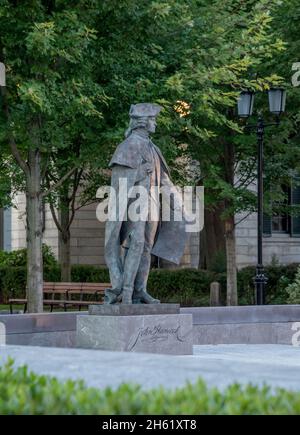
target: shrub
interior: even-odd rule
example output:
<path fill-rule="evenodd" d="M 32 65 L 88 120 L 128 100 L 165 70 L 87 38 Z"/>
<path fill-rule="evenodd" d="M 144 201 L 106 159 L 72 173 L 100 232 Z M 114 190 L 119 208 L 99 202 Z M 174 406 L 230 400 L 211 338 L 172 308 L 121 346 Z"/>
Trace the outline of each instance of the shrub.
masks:
<path fill-rule="evenodd" d="M 6 266 L 0 266 L 0 276 L 1 298 L 1 302 L 6 303 L 9 298 L 22 298 L 25 296 L 26 282 L 26 266 L 18 266 L 14 267 Z"/>
<path fill-rule="evenodd" d="M 221 392 L 215 388 L 209 389 L 203 381 L 199 380 L 194 384 L 190 384 L 172 391 L 163 388 L 159 388 L 144 392 L 139 386 L 123 384 L 115 390 L 108 388 L 101 390 L 94 388 L 87 388 L 82 381 L 71 381 L 61 382 L 55 378 L 40 376 L 28 371 L 25 366 L 14 369 L 11 359 L 4 367 L 0 368 L 0 415 L 16 415 L 24 414 L 31 415 L 172 415 L 213 415 L 220 414 L 224 415 L 267 414 L 272 415 L 276 414 L 295 415 L 300 414 L 300 394 L 281 389 L 272 390 L 266 386 L 261 388 L 251 385 L 243 387 L 237 384 L 233 384 Z"/>
<path fill-rule="evenodd" d="M 268 279 L 266 290 L 266 300 L 267 304 L 284 304 L 288 303 L 287 298 L 286 288 L 294 279 L 297 272 L 298 264 L 293 263 L 288 265 L 270 265 L 265 267 L 265 272 Z M 238 287 L 239 305 L 249 305 L 254 304 L 254 289 L 253 278 L 256 273 L 255 266 L 251 266 L 241 269 L 238 273 Z"/>
<path fill-rule="evenodd" d="M 4 251 L 0 251 L 0 266 L 8 266 L 13 267 L 26 266 L 27 262 L 27 248 L 16 250 L 9 252 Z M 43 255 L 43 262 L 44 266 L 52 267 L 57 265 L 57 261 L 53 252 L 51 248 L 44 243 L 42 247 Z"/>
<path fill-rule="evenodd" d="M 191 269 L 163 270 L 153 269 L 150 273 L 148 284 L 149 291 L 154 297 L 158 297 L 162 302 L 179 303 L 183 306 L 208 306 L 209 302 L 209 286 L 212 281 L 221 277 L 211 272 L 201 270 Z M 26 281 L 26 267 L 22 266 L 16 267 L 0 266 L 0 297 L 5 304 L 9 298 L 21 298 L 25 297 Z M 99 267 L 83 265 L 73 265 L 71 272 L 72 282 L 110 282 L 109 273 L 108 269 Z M 44 281 L 60 281 L 60 270 L 58 266 L 53 266 L 44 268 Z"/>
<path fill-rule="evenodd" d="M 18 266 L 14 267 L 8 266 L 0 266 L 0 302 L 7 303 L 9 298 L 24 298 L 26 295 L 26 266 Z M 50 266 L 44 266 L 44 281 L 60 281 L 60 268 L 57 266 L 48 267 Z"/>
<path fill-rule="evenodd" d="M 289 284 L 286 288 L 286 291 L 288 295 L 288 300 L 287 302 L 291 304 L 300 304 L 300 266 L 295 277 L 295 281 L 294 282 Z"/>
<path fill-rule="evenodd" d="M 148 283 L 148 289 L 151 295 L 159 299 L 164 302 L 170 302 L 179 303 L 183 306 L 209 306 L 209 288 L 211 282 L 220 278 L 220 275 L 206 270 L 188 269 L 177 269 L 173 270 L 157 269 L 153 269 L 150 273 Z"/>
<path fill-rule="evenodd" d="M 206 270 L 192 269 L 151 269 L 147 286 L 150 294 L 166 303 L 179 303 L 183 306 L 209 306 L 209 289 L 211 281 L 218 281 L 221 285 L 221 302 L 224 306 L 226 302 L 226 274 Z M 298 264 L 291 264 L 286 266 L 266 266 L 266 272 L 268 283 L 266 288 L 267 304 L 280 304 L 291 303 L 285 288 L 294 281 Z M 0 266 L 0 301 L 6 302 L 10 297 L 21 298 L 25 297 L 26 279 L 26 266 L 4 266 Z M 73 265 L 71 272 L 72 282 L 110 282 L 108 268 L 87 265 Z M 249 305 L 254 304 L 254 291 L 253 278 L 255 274 L 255 267 L 246 267 L 238 272 L 238 299 L 240 305 Z M 44 269 L 44 281 L 60 281 L 60 267 L 56 265 L 46 265 Z"/>
<path fill-rule="evenodd" d="M 71 278 L 73 282 L 100 282 L 104 283 L 105 282 L 109 284 L 110 280 L 108 268 L 85 265 L 73 265 L 71 269 Z"/>

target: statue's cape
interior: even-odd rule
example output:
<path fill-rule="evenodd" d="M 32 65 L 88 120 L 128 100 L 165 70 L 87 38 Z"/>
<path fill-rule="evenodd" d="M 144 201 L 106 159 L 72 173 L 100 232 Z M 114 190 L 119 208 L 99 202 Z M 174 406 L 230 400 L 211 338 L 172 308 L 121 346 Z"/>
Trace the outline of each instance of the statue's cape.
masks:
<path fill-rule="evenodd" d="M 118 216 L 119 210 L 123 210 L 120 214 L 120 219 L 112 220 L 107 220 L 105 230 L 105 256 L 108 267 L 113 264 L 121 270 L 120 256 L 121 234 L 123 219 L 127 209 L 128 197 L 124 191 L 120 193 L 119 178 L 126 178 L 127 182 L 127 191 L 129 191 L 135 184 L 140 173 L 139 168 L 135 169 L 119 165 L 113 166 L 112 174 L 111 187 L 115 189 L 116 194 L 115 198 L 117 215 Z M 190 234 L 186 230 L 187 223 L 184 217 L 183 220 L 179 221 L 172 220 L 168 221 L 161 221 L 158 230 L 155 243 L 152 249 L 151 253 L 161 258 L 179 265 L 184 252 L 185 247 Z M 172 218 L 172 209 L 171 216 Z"/>
<path fill-rule="evenodd" d="M 143 162 L 151 162 L 151 157 L 148 146 L 149 138 L 143 137 L 133 131 L 128 138 L 118 145 L 109 163 L 109 167 L 112 167 L 114 165 L 119 165 L 126 166 L 130 168 L 135 169 L 139 167 Z M 160 150 L 156 145 L 151 142 L 153 146 L 158 154 L 160 158 L 163 168 L 167 173 L 170 177 L 170 171 L 168 166 Z"/>

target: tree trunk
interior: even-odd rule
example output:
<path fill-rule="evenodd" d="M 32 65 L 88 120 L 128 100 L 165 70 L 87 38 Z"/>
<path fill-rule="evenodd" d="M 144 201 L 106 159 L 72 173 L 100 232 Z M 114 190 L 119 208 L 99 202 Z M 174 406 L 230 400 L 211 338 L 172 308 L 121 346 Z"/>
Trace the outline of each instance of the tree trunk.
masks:
<path fill-rule="evenodd" d="M 70 235 L 68 231 L 67 234 L 64 234 L 60 233 L 59 238 L 59 250 L 60 254 L 61 274 L 61 281 L 64 282 L 71 282 L 71 274 L 70 253 Z"/>
<path fill-rule="evenodd" d="M 227 273 L 227 305 L 238 305 L 237 288 L 237 279 L 236 256 L 235 222 L 234 216 L 235 214 L 235 209 L 231 199 L 227 198 L 225 201 L 225 210 L 227 213 L 227 217 L 225 220 L 225 237 L 226 251 Z M 232 188 L 234 187 L 235 167 L 235 147 L 233 141 L 224 142 L 224 158 L 225 180 Z"/>
<path fill-rule="evenodd" d="M 26 229 L 27 251 L 27 289 L 28 313 L 36 313 L 43 312 L 43 268 L 42 245 L 42 209 L 41 178 L 40 155 L 39 149 L 29 150 L 28 161 L 29 171 L 26 177 L 26 216 L 27 222 Z"/>
<path fill-rule="evenodd" d="M 237 286 L 237 279 L 236 256 L 236 248 L 235 233 L 234 218 L 230 216 L 225 222 L 225 235 L 226 251 L 227 273 L 227 305 L 229 306 L 238 305 Z"/>
<path fill-rule="evenodd" d="M 60 226 L 62 230 L 59 233 L 59 255 L 61 267 L 61 282 L 71 282 L 71 270 L 70 241 L 69 218 L 70 220 L 69 211 L 69 201 L 65 202 L 62 198 L 60 204 Z"/>
<path fill-rule="evenodd" d="M 225 255 L 224 223 L 220 216 L 224 206 L 220 206 L 212 210 L 205 208 L 204 211 L 204 227 L 200 234 L 200 262 L 199 267 L 206 269 L 211 269 L 215 263 L 217 255 L 223 251 Z"/>

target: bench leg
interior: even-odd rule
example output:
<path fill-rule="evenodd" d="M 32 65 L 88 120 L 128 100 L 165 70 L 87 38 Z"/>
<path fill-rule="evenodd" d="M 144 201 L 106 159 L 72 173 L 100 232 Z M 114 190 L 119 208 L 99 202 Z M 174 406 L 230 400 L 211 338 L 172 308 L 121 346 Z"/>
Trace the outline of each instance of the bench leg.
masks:
<path fill-rule="evenodd" d="M 27 303 L 24 304 L 24 309 L 23 314 L 25 314 L 27 310 Z"/>
<path fill-rule="evenodd" d="M 64 304 L 64 310 L 66 313 L 67 309 L 67 304 Z"/>
<path fill-rule="evenodd" d="M 53 310 L 53 305 L 51 305 L 50 307 L 50 311 L 52 314 Z"/>
<path fill-rule="evenodd" d="M 10 305 L 10 314 L 13 314 L 13 307 L 11 302 Z"/>

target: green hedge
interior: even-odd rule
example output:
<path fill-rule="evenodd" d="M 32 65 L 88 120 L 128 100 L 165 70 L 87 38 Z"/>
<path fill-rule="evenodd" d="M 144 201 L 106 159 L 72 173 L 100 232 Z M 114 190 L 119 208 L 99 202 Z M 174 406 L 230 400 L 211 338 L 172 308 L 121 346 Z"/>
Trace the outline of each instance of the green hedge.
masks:
<path fill-rule="evenodd" d="M 286 290 L 287 286 L 294 281 L 299 264 L 295 263 L 287 265 L 270 265 L 265 267 L 265 272 L 268 279 L 266 290 L 266 300 L 267 304 L 286 304 L 288 300 L 288 294 Z M 243 305 L 254 304 L 254 295 L 253 278 L 255 275 L 255 267 L 246 267 L 238 272 L 238 282 L 239 304 Z"/>
<path fill-rule="evenodd" d="M 204 270 L 190 269 L 177 269 L 173 270 L 159 269 L 151 270 L 148 282 L 148 290 L 155 297 L 159 298 L 163 302 L 170 302 L 179 303 L 183 306 L 209 306 L 209 286 L 212 281 L 219 281 L 221 284 L 221 301 L 225 305 L 226 297 L 226 274 Z M 291 264 L 287 266 L 270 266 L 266 267 L 266 273 L 268 277 L 267 294 L 267 303 L 272 304 L 283 304 L 287 303 L 288 295 L 286 291 L 286 287 L 295 280 L 298 264 Z M 5 303 L 11 297 L 24 297 L 26 284 L 26 266 L 0 266 L 0 301 Z M 247 267 L 238 272 L 238 296 L 240 305 L 250 305 L 254 303 L 254 296 L 253 277 L 255 274 L 255 267 Z M 99 267 L 82 265 L 74 265 L 72 268 L 72 281 L 77 282 L 109 282 L 109 274 L 107 269 Z M 60 281 L 60 271 L 59 266 L 55 265 L 50 266 L 46 265 L 44 272 L 44 281 Z"/>
<path fill-rule="evenodd" d="M 190 269 L 166 270 L 159 270 L 155 269 L 150 272 L 148 284 L 149 291 L 154 297 L 158 297 L 164 302 L 174 302 L 181 303 L 182 306 L 195 305 L 205 306 L 209 304 L 209 286 L 212 281 L 221 277 L 212 272 Z M 17 298 L 21 298 L 25 297 L 26 280 L 26 267 L 18 267 L 0 266 L 0 300 L 5 304 L 10 297 Z M 71 278 L 73 282 L 110 282 L 108 269 L 99 267 L 82 265 L 72 265 Z M 60 281 L 60 270 L 58 266 L 44 268 L 44 281 Z"/>
<path fill-rule="evenodd" d="M 27 248 L 15 250 L 9 252 L 0 250 L 0 266 L 12 266 L 10 267 L 26 266 L 27 262 Z M 53 252 L 51 248 L 45 244 L 42 245 L 43 262 L 44 266 L 49 267 L 57 266 L 57 261 Z"/>
<path fill-rule="evenodd" d="M 299 265 L 297 272 L 294 282 L 288 285 L 288 286 L 286 289 L 288 296 L 288 303 L 295 304 L 299 304 L 300 302 L 300 267 Z"/>
<path fill-rule="evenodd" d="M 61 382 L 55 378 L 40 376 L 28 371 L 26 367 L 15 368 L 10 360 L 4 367 L 0 368 L 0 415 L 18 415 L 22 414 L 33 415 L 138 415 L 213 415 L 220 414 L 224 415 L 267 414 L 272 415 L 277 414 L 296 415 L 300 414 L 300 394 L 280 389 L 273 391 L 266 386 L 262 388 L 251 385 L 243 387 L 236 384 L 229 386 L 222 393 L 216 389 L 209 389 L 203 381 L 199 380 L 194 384 L 188 384 L 184 387 L 171 391 L 159 388 L 143 392 L 139 386 L 124 384 L 115 390 L 108 388 L 101 390 L 86 387 L 83 382 L 76 382 L 69 380 L 65 382 Z"/>
<path fill-rule="evenodd" d="M 175 270 L 153 269 L 150 273 L 148 283 L 148 289 L 151 295 L 159 299 L 164 302 L 175 303 L 179 303 L 183 306 L 209 306 L 209 293 L 210 283 L 215 280 L 219 280 L 223 279 L 222 275 L 210 271 L 193 269 L 179 269 Z"/>
<path fill-rule="evenodd" d="M 24 298 L 26 293 L 26 266 L 18 266 L 14 267 L 6 266 L 0 266 L 0 302 L 7 303 L 9 298 Z M 45 266 L 44 271 L 44 275 L 45 281 L 60 281 L 60 270 L 58 266 L 50 267 Z"/>

